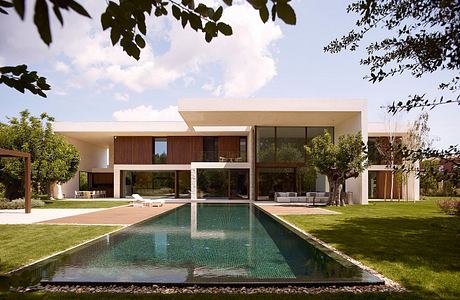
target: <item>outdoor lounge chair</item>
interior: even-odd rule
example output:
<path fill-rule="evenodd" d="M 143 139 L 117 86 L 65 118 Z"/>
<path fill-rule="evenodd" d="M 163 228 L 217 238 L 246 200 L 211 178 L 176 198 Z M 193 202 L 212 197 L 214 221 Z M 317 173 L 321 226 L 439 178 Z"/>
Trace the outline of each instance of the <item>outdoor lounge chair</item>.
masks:
<path fill-rule="evenodd" d="M 145 199 L 141 196 L 138 194 L 132 194 L 132 196 L 134 199 L 134 201 L 132 203 L 133 207 L 139 207 L 139 206 L 143 207 L 145 206 L 152 207 L 154 206 L 159 207 L 166 203 L 165 202 L 165 201 L 161 199 Z"/>

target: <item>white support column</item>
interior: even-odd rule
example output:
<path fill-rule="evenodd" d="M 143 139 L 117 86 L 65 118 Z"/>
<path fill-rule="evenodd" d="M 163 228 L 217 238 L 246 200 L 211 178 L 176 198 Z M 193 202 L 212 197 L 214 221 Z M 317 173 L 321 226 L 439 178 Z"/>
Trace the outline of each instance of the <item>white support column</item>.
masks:
<path fill-rule="evenodd" d="M 247 150 L 248 162 L 250 164 L 249 177 L 249 200 L 254 201 L 256 200 L 256 188 L 255 163 L 255 131 L 253 126 L 252 126 L 248 136 Z"/>
<path fill-rule="evenodd" d="M 191 170 L 191 200 L 197 200 L 197 168 L 192 167 Z"/>
<path fill-rule="evenodd" d="M 113 172 L 114 179 L 113 183 L 114 193 L 114 198 L 120 198 L 120 174 L 121 172 L 119 168 L 118 169 L 116 165 L 114 167 L 114 174 Z"/>

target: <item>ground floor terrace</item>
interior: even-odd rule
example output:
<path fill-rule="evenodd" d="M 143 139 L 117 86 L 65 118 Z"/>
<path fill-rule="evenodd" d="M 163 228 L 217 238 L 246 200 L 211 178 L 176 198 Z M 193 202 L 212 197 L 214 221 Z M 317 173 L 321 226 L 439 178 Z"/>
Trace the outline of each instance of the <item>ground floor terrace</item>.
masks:
<path fill-rule="evenodd" d="M 459 228 L 459 223 L 456 217 L 443 214 L 437 209 L 434 200 L 415 202 L 374 203 L 368 206 L 359 206 L 328 208 L 336 214 L 318 215 L 289 215 L 284 212 L 273 213 L 293 225 L 332 245 L 344 253 L 354 258 L 407 288 L 407 290 L 381 289 L 368 289 L 364 287 L 312 288 L 297 287 L 283 288 L 277 287 L 247 288 L 185 288 L 158 286 L 120 287 L 82 286 L 43 286 L 37 291 L 22 289 L 20 293 L 0 291 L 0 298 L 13 299 L 215 299 L 267 299 L 267 297 L 276 297 L 280 299 L 459 299 L 458 280 L 458 240 L 455 235 Z M 108 225 L 76 225 L 28 224 L 26 225 L 0 225 L 2 262 L 0 266 L 0 273 L 4 273 L 20 266 L 74 246 L 120 228 Z M 77 201 L 61 201 L 72 205 Z M 157 208 L 144 208 L 153 212 Z M 96 201 L 79 201 L 94 204 Z M 33 209 L 32 214 L 40 210 Z"/>

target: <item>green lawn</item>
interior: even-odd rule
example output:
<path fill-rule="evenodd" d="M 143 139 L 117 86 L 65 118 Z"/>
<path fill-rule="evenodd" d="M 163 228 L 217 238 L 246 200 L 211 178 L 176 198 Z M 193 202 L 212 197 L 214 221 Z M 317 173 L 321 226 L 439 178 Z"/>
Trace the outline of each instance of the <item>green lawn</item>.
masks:
<path fill-rule="evenodd" d="M 73 246 L 119 228 L 116 226 L 96 226 L 64 225 L 45 225 L 32 224 L 28 225 L 0 225 L 0 274 L 7 272 L 18 267 L 32 262 L 41 258 L 66 249 Z"/>
<path fill-rule="evenodd" d="M 354 206 L 330 208 L 343 214 L 337 215 L 293 216 L 284 216 L 285 219 L 378 271 L 388 277 L 401 283 L 421 297 L 426 298 L 460 299 L 460 217 L 445 215 L 438 210 L 433 199 L 415 203 L 399 202 L 376 203 L 365 206 Z"/>
<path fill-rule="evenodd" d="M 51 208 L 109 208 L 117 206 L 125 205 L 131 203 L 128 201 L 101 201 L 90 200 L 86 201 L 45 201 L 45 206 L 43 207 L 36 207 L 40 209 L 42 208 L 46 209 Z"/>

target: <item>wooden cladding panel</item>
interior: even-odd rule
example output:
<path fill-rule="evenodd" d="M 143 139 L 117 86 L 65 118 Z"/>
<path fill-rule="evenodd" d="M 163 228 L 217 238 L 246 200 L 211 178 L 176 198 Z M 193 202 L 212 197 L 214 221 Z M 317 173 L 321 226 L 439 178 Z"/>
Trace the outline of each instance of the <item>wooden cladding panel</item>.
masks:
<path fill-rule="evenodd" d="M 117 164 L 132 164 L 132 138 L 134 137 L 124 137 L 118 136 L 120 137 L 115 137 L 114 142 L 114 163 Z"/>
<path fill-rule="evenodd" d="M 108 185 L 112 184 L 113 186 L 113 173 L 90 173 L 92 176 L 92 184 L 95 185 Z"/>
<path fill-rule="evenodd" d="M 377 184 L 376 182 L 377 190 L 377 198 L 380 199 L 390 199 L 391 191 L 391 172 L 389 171 L 377 171 Z M 399 181 L 399 183 L 395 180 L 394 179 L 393 194 L 393 199 L 401 199 L 402 197 L 402 185 Z M 386 176 L 386 193 L 385 190 L 385 174 Z"/>
<path fill-rule="evenodd" d="M 119 136 L 114 139 L 114 164 L 152 164 L 152 137 L 131 137 Z"/>
<path fill-rule="evenodd" d="M 239 146 L 240 137 L 238 136 L 222 136 L 218 137 L 218 142 L 219 156 L 225 156 L 223 157 L 232 156 L 238 156 L 239 150 Z"/>
<path fill-rule="evenodd" d="M 173 136 L 168 138 L 167 147 L 168 148 L 167 161 L 168 164 L 188 164 L 194 161 L 202 161 L 203 141 L 203 137 L 179 136 Z"/>
<path fill-rule="evenodd" d="M 132 164 L 151 164 L 152 162 L 152 155 L 153 141 L 152 137 L 133 137 L 132 144 Z"/>

